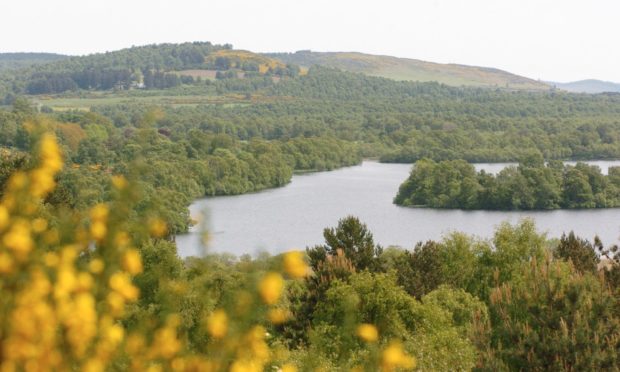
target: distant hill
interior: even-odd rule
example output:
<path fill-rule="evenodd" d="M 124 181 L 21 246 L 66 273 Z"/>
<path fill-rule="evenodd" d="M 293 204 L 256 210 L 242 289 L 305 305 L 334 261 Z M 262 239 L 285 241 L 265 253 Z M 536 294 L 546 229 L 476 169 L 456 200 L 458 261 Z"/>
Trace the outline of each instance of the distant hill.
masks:
<path fill-rule="evenodd" d="M 299 51 L 295 53 L 269 53 L 264 55 L 278 59 L 285 63 L 295 64 L 304 67 L 309 67 L 315 65 L 321 65 L 347 71 L 405 81 L 434 81 L 453 86 L 472 86 L 505 88 L 519 90 L 550 90 L 549 86 L 545 83 L 506 72 L 498 69 L 454 64 L 442 64 L 418 60 L 350 52 L 321 52 Z"/>
<path fill-rule="evenodd" d="M 3 70 L 21 68 L 39 64 L 43 64 L 63 60 L 69 58 L 69 56 L 51 53 L 0 53 L 0 71 Z"/>
<path fill-rule="evenodd" d="M 4 76 L 0 76 L 0 98 L 3 94 L 52 94 L 80 90 L 122 90 L 138 88 L 149 89 L 162 89 L 174 87 L 183 84 L 190 84 L 199 79 L 208 78 L 226 79 L 260 75 L 269 75 L 277 78 L 299 74 L 299 68 L 259 54 L 240 50 L 233 50 L 231 44 L 215 45 L 208 42 L 190 42 L 178 44 L 157 44 L 128 48 L 116 51 L 81 56 L 67 57 L 62 56 L 46 62 L 43 54 L 35 55 L 30 58 L 42 62 L 35 64 L 25 64 L 20 68 L 13 71 L 4 70 Z M 18 56 L 25 60 L 25 56 L 21 55 L 10 58 L 7 54 L 6 61 L 15 61 Z"/>
<path fill-rule="evenodd" d="M 584 80 L 566 83 L 549 82 L 549 84 L 555 86 L 556 88 L 564 90 L 569 92 L 582 93 L 588 93 L 592 94 L 601 93 L 620 93 L 620 84 L 616 83 L 592 79 Z"/>

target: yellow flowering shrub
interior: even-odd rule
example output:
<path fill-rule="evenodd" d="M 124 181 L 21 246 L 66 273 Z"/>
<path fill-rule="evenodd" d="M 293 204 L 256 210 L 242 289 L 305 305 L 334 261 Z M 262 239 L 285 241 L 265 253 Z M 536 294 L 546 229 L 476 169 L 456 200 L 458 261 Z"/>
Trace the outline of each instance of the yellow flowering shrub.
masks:
<path fill-rule="evenodd" d="M 153 371 L 261 371 L 270 368 L 293 372 L 303 365 L 291 360 L 291 355 L 285 347 L 272 340 L 269 330 L 290 320 L 292 314 L 282 303 L 288 280 L 298 280 L 310 274 L 301 251 L 284 254 L 280 272 L 273 270 L 261 275 L 257 274 L 247 288 L 231 296 L 232 300 L 215 309 L 205 310 L 201 326 L 208 340 L 204 349 L 198 350 L 190 348 L 181 327 L 182 315 L 174 313 L 167 314 L 164 321 L 146 320 L 138 326 L 127 326 L 128 315 L 140 300 L 140 291 L 134 283 L 135 276 L 146 271 L 140 252 L 140 242 L 146 239 L 162 239 L 168 231 L 165 222 L 152 216 L 143 221 L 133 221 L 132 203 L 138 196 L 134 184 L 121 176 L 110 177 L 111 201 L 95 205 L 84 213 L 77 211 L 57 210 L 44 203 L 44 198 L 55 188 L 55 178 L 63 165 L 62 155 L 53 134 L 43 134 L 37 144 L 37 164 L 32 170 L 15 172 L 9 180 L 0 204 L 0 371 L 59 371 L 68 370 L 91 371 L 118 370 Z M 391 344 L 383 351 L 375 344 L 369 349 L 368 368 L 391 371 L 398 367 L 411 368 L 416 364 L 397 344 Z M 357 335 L 368 344 L 380 340 L 377 330 L 372 324 L 359 325 Z M 168 283 L 170 293 L 182 293 L 186 290 L 182 284 Z"/>
<path fill-rule="evenodd" d="M 374 325 L 365 323 L 364 324 L 360 324 L 357 329 L 357 335 L 363 340 L 367 342 L 375 342 L 377 341 L 379 336 L 377 328 Z"/>

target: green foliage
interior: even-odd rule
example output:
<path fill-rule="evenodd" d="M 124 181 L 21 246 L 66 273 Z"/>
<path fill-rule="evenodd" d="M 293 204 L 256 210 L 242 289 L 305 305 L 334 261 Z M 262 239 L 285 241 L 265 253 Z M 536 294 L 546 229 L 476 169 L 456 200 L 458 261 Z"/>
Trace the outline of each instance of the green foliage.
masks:
<path fill-rule="evenodd" d="M 140 47 L 133 47 L 109 53 L 59 59 L 53 62 L 41 64 L 32 64 L 12 74 L 15 94 L 26 92 L 32 94 L 57 93 L 78 89 L 93 89 L 97 90 L 122 89 L 127 89 L 137 84 L 143 84 L 146 88 L 175 86 L 180 83 L 179 78 L 176 74 L 168 74 L 163 71 L 190 69 L 202 66 L 206 56 L 217 50 L 230 48 L 229 45 L 214 45 L 208 42 L 196 42 L 192 43 L 148 45 Z"/>
<path fill-rule="evenodd" d="M 460 329 L 462 334 L 469 337 L 473 337 L 473 327 L 475 323 L 486 324 L 489 319 L 488 310 L 486 304 L 476 297 L 461 289 L 455 289 L 449 286 L 442 285 L 422 298 L 422 302 L 426 304 L 433 304 L 438 306 L 442 309 L 449 312 L 452 316 L 454 325 Z"/>
<path fill-rule="evenodd" d="M 400 285 L 404 287 L 408 293 L 415 297 L 420 298 L 442 285 L 448 285 L 458 288 L 471 289 L 478 279 L 476 271 L 482 269 L 479 265 L 479 251 L 488 247 L 482 242 L 478 242 L 468 236 L 458 233 L 453 233 L 440 242 L 429 241 L 423 244 L 419 242 L 412 252 L 406 251 L 395 267 Z"/>
<path fill-rule="evenodd" d="M 50 129 L 55 131 L 65 150 L 65 158 L 69 166 L 57 176 L 59 186 L 48 198 L 48 202 L 73 208 L 84 208 L 107 199 L 104 179 L 111 173 L 137 177 L 142 186 L 142 196 L 138 210 L 155 209 L 168 222 L 170 234 L 187 231 L 190 223 L 187 207 L 194 199 L 204 196 L 240 194 L 285 185 L 290 181 L 294 171 L 325 170 L 358 163 L 361 159 L 356 145 L 332 138 L 297 138 L 285 140 L 268 140 L 257 138 L 242 141 L 229 134 L 191 127 L 174 127 L 165 112 L 158 108 L 134 108 L 126 112 L 112 111 L 101 114 L 94 112 L 69 112 L 52 115 L 59 121 L 49 119 L 48 115 L 36 115 L 27 100 L 20 98 L 15 101 L 12 113 L 0 110 L 0 130 L 5 136 L 0 139 L 0 145 L 15 149 L 29 149 L 30 137 L 23 123 L 28 120 L 48 120 Z M 3 157 L 7 176 L 20 166 L 11 160 L 12 155 Z"/>
<path fill-rule="evenodd" d="M 334 282 L 339 281 L 346 283 L 354 273 L 366 270 L 376 271 L 382 266 L 380 258 L 383 249 L 374 243 L 373 237 L 367 226 L 359 221 L 356 217 L 350 216 L 340 219 L 337 228 L 326 228 L 323 232 L 326 244 L 305 249 L 314 274 L 306 279 L 306 285 L 307 291 L 296 293 L 296 301 L 304 302 L 295 310 L 296 322 L 288 328 L 300 330 L 311 324 L 322 301 L 325 301 L 328 292 Z M 292 342 L 296 343 L 307 341 L 305 336 Z"/>
<path fill-rule="evenodd" d="M 453 208 L 474 209 L 477 203 L 477 196 L 481 188 L 476 180 L 476 174 L 473 166 L 462 160 L 446 161 L 438 163 L 424 158 L 416 163 L 408 179 L 400 186 L 398 194 L 394 200 L 395 204 L 414 206 L 424 206 L 444 208 Z"/>
<path fill-rule="evenodd" d="M 351 357 L 344 353 L 354 353 L 361 343 L 354 337 L 354 325 L 361 323 L 369 323 L 377 325 L 381 337 L 403 340 L 406 347 L 417 359 L 419 367 L 424 370 L 469 370 L 474 366 L 475 352 L 471 343 L 459 333 L 451 318 L 451 313 L 432 303 L 421 303 L 409 296 L 397 285 L 394 277 L 386 274 L 374 274 L 366 272 L 352 275 L 347 283 L 335 281 L 326 294 L 326 299 L 316 311 L 313 324 L 315 331 L 312 341 L 319 353 L 335 354 L 336 359 Z"/>
<path fill-rule="evenodd" d="M 398 255 L 391 253 L 391 268 L 395 269 L 398 281 L 409 293 L 422 298 L 422 302 L 435 304 L 452 314 L 454 323 L 464 335 L 477 345 L 479 359 L 477 365 L 480 370 L 617 370 L 617 357 L 620 346 L 620 319 L 618 315 L 617 278 L 618 269 L 616 247 L 605 250 L 598 240 L 593 244 L 572 235 L 563 237 L 558 248 L 554 250 L 557 261 L 551 261 L 545 236 L 537 233 L 532 221 L 525 220 L 515 227 L 505 223 L 499 226 L 492 242 L 478 241 L 458 234 L 442 241 L 419 244 L 414 251 Z M 602 252 L 602 257 L 616 257 L 608 260 L 601 274 L 597 272 L 594 245 Z"/>
<path fill-rule="evenodd" d="M 14 172 L 28 166 L 28 157 L 20 152 L 30 148 L 30 136 L 23 123 L 47 118 L 48 130 L 55 131 L 64 149 L 65 170 L 56 175 L 56 189 L 44 201 L 44 208 L 84 211 L 95 204 L 111 200 L 110 175 L 123 175 L 141 189 L 130 197 L 139 202 L 110 212 L 133 222 L 157 215 L 167 222 L 167 236 L 139 241 L 145 271 L 133 281 L 143 295 L 131 308 L 123 325 L 130 331 L 146 319 L 162 321 L 170 313 L 181 314 L 179 335 L 191 350 L 207 350 L 213 339 L 202 327 L 206 317 L 216 308 L 234 309 L 247 303 L 252 324 L 265 323 L 272 346 L 283 346 L 298 362 L 331 370 L 357 366 L 391 339 L 400 340 L 424 370 L 514 369 L 612 370 L 618 366 L 620 257 L 616 245 L 605 249 L 596 239 L 594 245 L 571 234 L 562 238 L 549 259 L 546 237 L 537 232 L 532 221 L 500 225 L 491 241 L 454 233 L 437 242 L 418 243 L 413 251 L 380 248 L 365 224 L 351 216 L 324 230 L 325 244 L 306 250 L 313 273 L 302 281 L 287 280 L 284 297 L 275 306 L 292 314 L 288 322 L 276 325 L 257 318 L 266 307 L 255 294 L 257 278 L 280 267 L 281 257 L 236 258 L 225 255 L 180 260 L 170 236 L 187 230 L 190 223 L 187 207 L 195 197 L 239 194 L 287 184 L 295 171 L 327 170 L 358 163 L 363 155 L 381 156 L 384 161 L 419 161 L 395 198 L 398 204 L 471 209 L 537 209 L 610 207 L 620 202 L 620 168 L 611 168 L 607 177 L 596 168 L 582 164 L 567 166 L 546 159 L 620 157 L 620 100 L 614 96 L 594 96 L 553 93 L 520 93 L 447 87 L 439 84 L 398 82 L 314 67 L 306 76 L 297 76 L 294 66 L 287 66 L 280 81 L 261 76 L 203 82 L 185 80 L 193 86 L 127 94 L 128 98 L 199 94 L 208 105 L 150 107 L 131 100 L 112 106 L 101 105 L 89 112 L 59 112 L 37 116 L 35 106 L 20 96 L 8 95 L 9 110 L 0 110 L 1 184 Z M 184 82 L 168 72 L 201 64 L 208 53 L 228 47 L 200 43 L 143 47 L 27 68 L 18 74 L 0 76 L 0 92 L 23 92 L 31 82 L 42 82 L 53 90 L 89 85 L 86 89 L 120 88 L 144 78 L 162 87 Z M 496 176 L 476 172 L 470 164 L 458 159 L 496 161 L 522 159 L 518 167 L 507 168 Z M 380 338 L 375 346 L 367 346 L 356 334 L 356 326 L 364 321 L 378 325 Z M 229 63 L 251 75 L 257 66 L 237 60 L 213 60 L 222 67 Z M 600 273 L 593 247 L 601 252 Z M 241 329 L 251 323 L 230 325 Z"/>
<path fill-rule="evenodd" d="M 29 158 L 27 154 L 23 153 L 6 151 L 2 151 L 0 154 L 0 197 L 4 194 L 4 190 L 7 182 L 12 174 L 17 171 L 24 170 L 29 162 Z"/>
<path fill-rule="evenodd" d="M 461 233 L 452 233 L 439 242 L 429 241 L 423 244 L 419 242 L 413 251 L 407 251 L 395 259 L 392 267 L 396 272 L 399 283 L 410 295 L 421 298 L 442 285 L 448 285 L 454 288 L 460 288 L 483 299 L 488 296 L 488 290 L 497 283 L 509 281 L 524 262 L 543 258 L 546 251 L 546 240 L 544 235 L 539 234 L 531 220 L 524 220 L 514 226 L 504 222 L 497 229 L 492 242 L 479 240 Z"/>
<path fill-rule="evenodd" d="M 395 260 L 393 267 L 397 272 L 398 282 L 410 295 L 420 298 L 426 294 L 432 291 L 444 283 L 444 278 L 442 272 L 442 263 L 440 255 L 440 244 L 433 241 L 429 241 L 423 244 L 421 242 L 417 244 L 413 251 L 405 251 L 403 255 L 398 256 Z"/>
<path fill-rule="evenodd" d="M 533 152 L 539 152 L 547 159 L 620 159 L 620 129 L 616 118 L 620 108 L 619 97 L 608 95 L 581 95 L 553 92 L 509 92 L 497 90 L 449 87 L 434 83 L 399 82 L 313 66 L 307 75 L 282 79 L 278 82 L 265 76 L 192 83 L 188 86 L 164 88 L 160 91 L 137 90 L 109 93 L 110 100 L 98 99 L 79 99 L 84 93 L 69 94 L 77 99 L 62 100 L 70 107 L 91 107 L 108 112 L 110 118 L 119 119 L 133 111 L 140 101 L 167 105 L 168 129 L 174 132 L 199 128 L 247 140 L 254 137 L 285 140 L 300 137 L 331 137 L 364 144 L 365 155 L 379 157 L 390 162 L 413 162 L 427 157 L 436 161 L 461 159 L 480 162 L 515 161 Z M 160 58 L 170 52 L 170 62 L 180 58 L 182 48 L 192 50 L 201 46 L 181 44 L 143 47 L 127 50 L 126 58 L 116 61 L 107 59 L 124 51 L 86 57 L 90 63 L 114 70 L 129 69 L 134 77 L 144 76 L 142 68 L 126 67 L 123 61 L 136 59 L 134 65 L 147 65 L 154 71 L 170 71 L 186 62 L 165 64 Z M 7 91 L 15 85 L 20 93 L 20 74 L 7 77 Z M 105 102 L 124 102 L 123 107 L 105 107 Z M 140 98 L 151 99 L 164 95 L 160 100 L 136 100 Z"/>
<path fill-rule="evenodd" d="M 599 267 L 603 273 L 603 275 L 612 289 L 615 289 L 616 294 L 620 295 L 620 248 L 616 245 L 605 248 L 599 239 L 595 237 L 594 247 L 595 245 L 601 257 L 600 267 Z"/>
<path fill-rule="evenodd" d="M 316 269 L 321 262 L 326 260 L 327 256 L 336 256 L 340 250 L 344 256 L 351 261 L 353 268 L 357 271 L 362 271 L 366 269 L 374 269 L 378 268 L 380 264 L 378 259 L 382 252 L 382 248 L 374 243 L 373 235 L 368 229 L 366 225 L 362 223 L 355 216 L 349 216 L 339 220 L 337 228 L 326 228 L 323 233 L 326 243 L 325 245 L 312 248 L 307 250 L 308 254 L 311 259 L 311 268 Z"/>
<path fill-rule="evenodd" d="M 501 365 L 510 370 L 617 370 L 620 347 L 620 320 L 617 313 L 617 300 L 601 281 L 592 275 L 577 273 L 564 263 L 545 260 L 534 260 L 523 265 L 519 276 L 493 290 L 490 299 L 491 328 L 483 363 L 490 366 Z"/>
<path fill-rule="evenodd" d="M 492 261 L 494 266 L 499 269 L 501 278 L 508 280 L 518 266 L 522 263 L 534 260 L 542 260 L 546 254 L 546 235 L 538 232 L 532 219 L 524 219 L 518 224 L 513 226 L 506 222 L 499 225 L 495 232 L 493 240 L 494 248 L 492 255 Z"/>
<path fill-rule="evenodd" d="M 594 273 L 597 271 L 600 260 L 596 253 L 594 246 L 588 240 L 577 238 L 572 230 L 568 235 L 563 234 L 558 245 L 553 252 L 554 257 L 562 259 L 566 261 L 571 261 L 577 271 L 582 272 L 589 272 Z"/>
<path fill-rule="evenodd" d="M 476 174 L 474 166 L 462 160 L 435 162 L 426 158 L 416 162 L 408 178 L 401 185 L 393 202 L 400 205 L 442 208 L 508 210 L 539 210 L 565 208 L 571 209 L 580 208 L 603 208 L 620 206 L 620 184 L 616 176 L 604 176 L 599 167 L 578 163 L 574 166 L 559 164 L 553 161 L 546 166 L 540 153 L 522 159 L 518 167 L 507 167 L 494 176 L 481 171 Z M 616 171 L 611 168 L 614 175 Z"/>

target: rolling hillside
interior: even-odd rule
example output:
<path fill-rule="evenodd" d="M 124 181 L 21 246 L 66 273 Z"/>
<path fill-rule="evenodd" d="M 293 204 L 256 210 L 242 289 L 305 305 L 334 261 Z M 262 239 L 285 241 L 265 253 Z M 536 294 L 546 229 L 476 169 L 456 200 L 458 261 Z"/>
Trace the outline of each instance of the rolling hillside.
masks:
<path fill-rule="evenodd" d="M 26 67 L 38 64 L 43 64 L 57 61 L 69 58 L 69 56 L 51 53 L 0 53 L 0 70 L 12 69 Z"/>
<path fill-rule="evenodd" d="M 35 64 L 22 64 L 20 69 L 0 71 L 0 98 L 8 93 L 37 95 L 44 94 L 54 94 L 80 90 L 97 91 L 124 90 L 137 88 L 150 89 L 164 89 L 194 83 L 195 79 L 214 78 L 220 79 L 239 78 L 250 76 L 268 75 L 276 79 L 286 76 L 299 75 L 299 68 L 259 54 L 241 50 L 233 50 L 231 45 L 215 45 L 208 42 L 190 42 L 178 44 L 161 44 L 133 47 L 111 52 L 54 59 L 40 57 L 41 63 Z M 7 56 L 6 61 L 14 61 L 15 57 Z"/>
<path fill-rule="evenodd" d="M 587 79 L 589 80 L 584 80 L 566 83 L 549 82 L 549 84 L 553 85 L 560 89 L 570 92 L 579 93 L 588 93 L 592 94 L 613 92 L 611 93 L 620 93 L 620 84 L 616 83 L 592 79 Z"/>
<path fill-rule="evenodd" d="M 411 59 L 366 54 L 354 52 L 321 52 L 299 51 L 295 53 L 270 53 L 265 55 L 281 60 L 285 63 L 290 63 L 306 67 L 321 65 L 334 68 L 397 80 L 412 81 L 434 81 L 453 86 L 473 86 L 505 88 L 519 90 L 546 90 L 550 89 L 548 84 L 506 72 L 498 69 L 454 64 L 442 64 Z"/>

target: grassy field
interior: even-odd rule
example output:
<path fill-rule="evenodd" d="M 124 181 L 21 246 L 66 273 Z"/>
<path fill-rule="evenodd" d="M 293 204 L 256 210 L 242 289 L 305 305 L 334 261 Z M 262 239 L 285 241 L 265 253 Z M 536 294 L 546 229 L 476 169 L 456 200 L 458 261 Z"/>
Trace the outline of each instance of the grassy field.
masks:
<path fill-rule="evenodd" d="M 191 70 L 185 70 L 177 71 L 176 74 L 182 76 L 190 76 L 194 78 L 200 78 L 204 80 L 204 79 L 215 80 L 216 78 L 217 71 L 215 70 L 209 70 L 193 69 Z"/>
<path fill-rule="evenodd" d="M 526 90 L 549 90 L 550 86 L 544 83 L 497 69 L 453 64 L 442 64 L 418 60 L 366 54 L 354 52 L 335 52 L 325 53 L 304 51 L 291 54 L 273 54 L 269 55 L 288 63 L 292 63 L 307 67 L 314 65 L 321 65 L 364 74 L 406 81 L 434 81 L 453 86 L 472 86 Z"/>
<path fill-rule="evenodd" d="M 214 96 L 200 95 L 187 95 L 183 96 L 175 95 L 161 95 L 139 96 L 131 96 L 108 93 L 109 94 L 89 95 L 85 97 L 75 96 L 35 96 L 31 97 L 32 101 L 41 106 L 46 106 L 50 107 L 55 111 L 81 110 L 88 111 L 93 107 L 111 105 L 131 103 L 136 104 L 173 106 L 174 107 L 185 106 L 208 105 L 248 105 L 266 98 L 257 96 L 248 99 L 244 96 L 238 95 Z"/>

